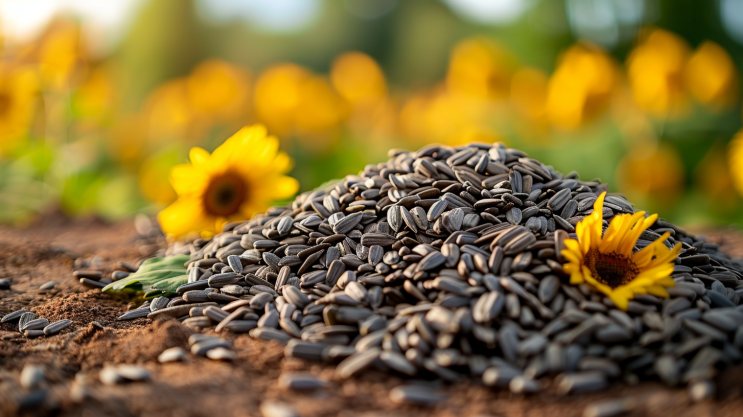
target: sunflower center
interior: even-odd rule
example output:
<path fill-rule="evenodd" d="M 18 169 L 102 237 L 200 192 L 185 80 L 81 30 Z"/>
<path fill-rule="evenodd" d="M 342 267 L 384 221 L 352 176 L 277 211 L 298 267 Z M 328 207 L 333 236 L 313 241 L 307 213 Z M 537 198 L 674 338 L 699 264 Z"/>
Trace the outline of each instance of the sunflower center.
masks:
<path fill-rule="evenodd" d="M 629 283 L 637 276 L 639 272 L 636 265 L 628 257 L 614 253 L 602 253 L 596 249 L 592 249 L 585 255 L 585 263 L 594 278 L 598 281 L 613 288 Z"/>
<path fill-rule="evenodd" d="M 227 171 L 225 173 L 212 177 L 203 198 L 204 210 L 211 215 L 226 217 L 239 212 L 240 207 L 247 197 L 248 191 L 247 185 L 243 178 L 235 172 Z"/>
<path fill-rule="evenodd" d="M 11 99 L 9 95 L 7 94 L 0 93 L 0 116 L 4 115 L 5 114 L 9 111 L 11 104 Z"/>

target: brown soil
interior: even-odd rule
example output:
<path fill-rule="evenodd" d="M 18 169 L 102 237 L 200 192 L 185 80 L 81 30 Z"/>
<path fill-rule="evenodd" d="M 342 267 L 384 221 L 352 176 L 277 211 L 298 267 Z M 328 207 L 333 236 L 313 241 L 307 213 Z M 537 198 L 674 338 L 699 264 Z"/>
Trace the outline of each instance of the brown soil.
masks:
<path fill-rule="evenodd" d="M 389 390 L 403 383 L 403 379 L 374 371 L 348 381 L 333 380 L 333 367 L 283 357 L 283 347 L 277 344 L 253 340 L 246 335 L 232 336 L 237 357 L 235 363 L 224 363 L 191 356 L 187 363 L 158 364 L 156 357 L 164 349 L 175 346 L 187 347 L 187 338 L 193 331 L 175 321 L 150 323 L 145 318 L 125 323 L 114 320 L 133 305 L 81 286 L 72 276 L 72 270 L 89 261 L 107 273 L 119 259 L 136 264 L 141 256 L 135 243 L 135 231 L 130 223 L 107 225 L 97 221 L 73 222 L 50 221 L 22 229 L 0 228 L 0 278 L 11 279 L 13 289 L 0 291 L 0 315 L 24 307 L 52 321 L 67 318 L 75 323 L 60 334 L 49 338 L 26 339 L 17 332 L 16 324 L 0 324 L 0 415 L 125 416 L 258 416 L 261 401 L 278 401 L 292 404 L 301 416 L 397 416 L 420 415 L 453 416 L 581 416 L 587 405 L 614 398 L 632 397 L 637 405 L 632 414 L 647 416 L 740 416 L 743 409 L 743 367 L 725 370 L 718 378 L 716 399 L 692 403 L 685 389 L 666 387 L 656 382 L 646 382 L 633 386 L 618 384 L 603 393 L 561 398 L 551 389 L 532 397 L 517 396 L 483 387 L 474 382 L 464 382 L 442 388 L 448 399 L 441 405 L 431 408 L 395 404 L 389 400 Z M 99 383 L 98 373 L 105 363 L 134 363 L 143 365 L 152 372 L 153 381 L 109 387 Z M 311 372 L 331 381 L 326 389 L 308 393 L 287 392 L 279 389 L 277 379 L 285 371 Z M 47 377 L 40 390 L 27 391 L 19 386 L 20 371 L 26 363 L 44 364 Z M 732 255 L 743 256 L 743 234 L 729 231 L 718 231 L 707 235 L 712 241 L 721 242 Z M 51 280 L 59 282 L 52 291 L 39 291 L 39 286 Z"/>

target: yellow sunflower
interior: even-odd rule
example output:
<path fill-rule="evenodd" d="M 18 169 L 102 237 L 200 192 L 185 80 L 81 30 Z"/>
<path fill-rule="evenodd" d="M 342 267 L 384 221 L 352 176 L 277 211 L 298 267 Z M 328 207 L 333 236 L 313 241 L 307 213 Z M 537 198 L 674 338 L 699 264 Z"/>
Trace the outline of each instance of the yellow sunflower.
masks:
<path fill-rule="evenodd" d="M 21 69 L 11 68 L 0 63 L 0 154 L 14 147 L 23 138 L 31 124 L 33 118 L 38 91 L 36 78 L 33 72 Z"/>
<path fill-rule="evenodd" d="M 159 213 L 158 219 L 164 232 L 177 238 L 195 232 L 207 237 L 219 232 L 227 221 L 248 219 L 254 214 L 262 211 L 274 201 L 290 197 L 298 190 L 298 183 L 295 179 L 284 175 L 291 169 L 292 161 L 289 156 L 279 150 L 279 142 L 277 138 L 268 135 L 264 126 L 256 125 L 243 128 L 210 154 L 202 148 L 194 147 L 190 152 L 191 163 L 175 166 L 171 171 L 171 182 L 178 196 L 177 201 Z"/>
<path fill-rule="evenodd" d="M 675 286 L 675 282 L 670 276 L 674 267 L 674 261 L 680 252 L 682 244 L 677 244 L 670 250 L 662 243 L 670 236 L 669 232 L 664 233 L 661 237 L 638 252 L 633 253 L 633 249 L 641 234 L 657 220 L 657 214 L 645 217 L 645 212 L 615 215 L 602 237 L 603 216 L 602 212 L 603 204 L 606 193 L 602 193 L 596 200 L 593 213 L 583 219 L 576 227 L 577 240 L 569 239 L 565 241 L 566 249 L 561 252 L 567 261 L 563 268 L 570 275 L 570 283 L 575 285 L 583 283 L 588 283 L 610 298 L 618 308 L 627 311 L 629 300 L 638 294 L 649 294 L 660 297 L 668 297 L 667 288 Z"/>

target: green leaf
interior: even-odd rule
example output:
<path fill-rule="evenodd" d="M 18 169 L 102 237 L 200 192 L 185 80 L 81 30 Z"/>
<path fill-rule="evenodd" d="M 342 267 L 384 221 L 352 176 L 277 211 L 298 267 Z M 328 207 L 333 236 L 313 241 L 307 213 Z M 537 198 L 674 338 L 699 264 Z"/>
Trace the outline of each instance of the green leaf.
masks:
<path fill-rule="evenodd" d="M 124 290 L 149 292 L 157 284 L 172 278 L 187 279 L 186 270 L 183 264 L 189 260 L 189 255 L 180 255 L 164 258 L 152 258 L 143 262 L 138 271 L 121 280 L 112 283 L 104 287 L 102 291 L 124 291 Z M 176 280 L 173 280 L 163 284 L 163 288 L 169 290 Z"/>
<path fill-rule="evenodd" d="M 181 285 L 187 283 L 188 279 L 188 275 L 182 275 L 162 280 L 156 283 L 150 287 L 154 290 L 159 290 L 165 293 L 175 293 L 177 288 Z"/>

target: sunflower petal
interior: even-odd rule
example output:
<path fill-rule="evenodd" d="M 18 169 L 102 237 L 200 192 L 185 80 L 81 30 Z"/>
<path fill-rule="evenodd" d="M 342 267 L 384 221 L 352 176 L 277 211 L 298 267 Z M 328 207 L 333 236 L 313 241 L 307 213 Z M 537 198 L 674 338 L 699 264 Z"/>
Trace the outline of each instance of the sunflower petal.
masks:
<path fill-rule="evenodd" d="M 200 231 L 205 230 L 214 232 L 214 220 L 203 211 L 200 200 L 192 197 L 182 197 L 172 204 L 163 210 L 158 215 L 158 221 L 164 233 L 171 235 L 177 238 L 183 237 L 194 231 Z"/>

